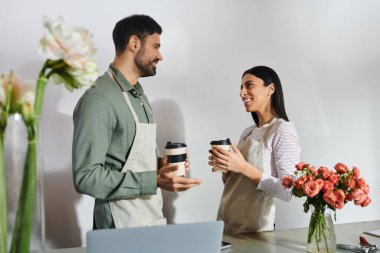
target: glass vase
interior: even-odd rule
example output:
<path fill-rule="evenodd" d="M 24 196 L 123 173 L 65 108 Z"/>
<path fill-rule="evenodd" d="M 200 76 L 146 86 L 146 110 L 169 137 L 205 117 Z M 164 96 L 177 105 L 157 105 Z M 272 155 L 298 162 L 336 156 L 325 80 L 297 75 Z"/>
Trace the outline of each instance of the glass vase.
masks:
<path fill-rule="evenodd" d="M 322 210 L 315 209 L 312 213 L 310 220 L 308 231 L 308 253 L 332 253 L 336 252 L 336 238 L 334 229 L 334 225 L 332 219 L 331 214 Z"/>
<path fill-rule="evenodd" d="M 28 142 L 27 139 L 27 132 L 26 127 L 19 113 L 9 116 L 5 136 L 5 164 L 6 168 L 7 190 L 8 229 L 8 248 L 10 251 L 12 236 L 15 224 L 16 213 L 17 211 L 20 191 L 24 170 Z M 41 143 L 39 137 L 37 149 L 37 166 L 36 197 L 34 207 L 32 229 L 30 244 L 30 250 L 43 250 L 45 245 L 45 228 L 44 205 L 43 178 L 43 173 L 41 159 Z"/>

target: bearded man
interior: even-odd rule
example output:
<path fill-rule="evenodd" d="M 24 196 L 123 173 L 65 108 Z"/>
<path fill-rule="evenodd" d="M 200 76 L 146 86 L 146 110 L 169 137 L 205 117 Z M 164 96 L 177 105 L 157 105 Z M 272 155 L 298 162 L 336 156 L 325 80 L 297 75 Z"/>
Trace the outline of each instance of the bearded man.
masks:
<path fill-rule="evenodd" d="M 146 15 L 132 15 L 117 22 L 113 31 L 113 39 L 116 51 L 114 61 L 110 65 L 106 73 L 98 78 L 92 87 L 83 94 L 75 108 L 73 117 L 74 129 L 72 155 L 74 184 L 77 191 L 95 198 L 94 215 L 94 229 L 119 228 L 167 224 L 162 211 L 163 203 L 160 188 L 174 192 L 187 190 L 202 183 L 199 179 L 177 177 L 174 172 L 178 169 L 176 165 L 168 165 L 167 157 L 159 158 L 156 152 L 156 127 L 151 106 L 138 79 L 142 77 L 154 76 L 156 72 L 156 66 L 163 58 L 160 52 L 160 36 L 163 30 L 154 19 Z M 189 170 L 189 161 L 185 161 L 186 169 Z"/>

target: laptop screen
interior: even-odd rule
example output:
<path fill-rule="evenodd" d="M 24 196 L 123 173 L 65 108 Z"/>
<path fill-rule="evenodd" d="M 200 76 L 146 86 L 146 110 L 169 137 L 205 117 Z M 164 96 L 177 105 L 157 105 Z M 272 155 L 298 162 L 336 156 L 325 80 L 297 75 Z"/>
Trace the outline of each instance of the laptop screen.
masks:
<path fill-rule="evenodd" d="M 212 221 L 210 222 L 204 222 L 158 226 L 116 229 L 96 230 L 87 232 L 87 253 L 153 253 L 180 253 L 219 253 L 222 239 L 224 225 L 222 221 Z"/>

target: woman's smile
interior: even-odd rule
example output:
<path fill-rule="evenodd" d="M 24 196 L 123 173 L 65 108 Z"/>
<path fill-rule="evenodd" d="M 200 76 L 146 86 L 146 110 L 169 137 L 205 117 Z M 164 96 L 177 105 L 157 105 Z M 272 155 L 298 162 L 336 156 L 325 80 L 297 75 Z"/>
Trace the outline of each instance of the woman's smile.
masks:
<path fill-rule="evenodd" d="M 252 99 L 250 98 L 244 98 L 243 101 L 244 104 L 246 105 L 252 101 Z"/>

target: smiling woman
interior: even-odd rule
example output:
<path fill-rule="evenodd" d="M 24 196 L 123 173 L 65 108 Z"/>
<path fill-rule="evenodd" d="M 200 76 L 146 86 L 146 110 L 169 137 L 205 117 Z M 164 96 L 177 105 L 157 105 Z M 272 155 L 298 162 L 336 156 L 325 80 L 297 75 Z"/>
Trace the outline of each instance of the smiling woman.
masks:
<path fill-rule="evenodd" d="M 272 198 L 278 198 L 288 202 L 291 198 L 291 193 L 281 185 L 281 178 L 294 169 L 294 164 L 299 163 L 301 147 L 294 124 L 289 121 L 285 111 L 281 83 L 275 71 L 268 67 L 258 66 L 244 72 L 242 82 L 240 94 L 247 112 L 251 112 L 253 118 L 256 124 L 246 129 L 243 133 L 237 146 L 232 144 L 234 154 L 217 147 L 212 147 L 209 165 L 215 165 L 226 170 L 222 177 L 225 184 L 223 195 L 219 206 L 218 219 L 225 221 L 225 232 L 230 233 L 241 233 L 274 230 L 275 207 Z"/>
<path fill-rule="evenodd" d="M 251 112 L 253 118 L 256 124 L 260 126 L 267 123 L 275 116 L 283 119 L 289 122 L 285 109 L 281 82 L 275 71 L 265 66 L 258 66 L 244 72 L 242 79 L 241 91 L 240 95 L 245 105 L 247 112 Z M 261 121 L 258 117 L 262 117 Z"/>
<path fill-rule="evenodd" d="M 257 77 L 251 74 L 247 74 L 243 76 L 241 88 L 241 96 L 243 100 L 247 112 L 251 112 L 260 110 L 264 110 L 263 106 L 267 105 L 270 100 L 270 96 L 274 91 L 274 86 L 272 82 L 265 87 L 264 81 Z M 267 109 L 271 109 L 270 107 Z"/>

